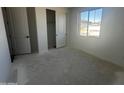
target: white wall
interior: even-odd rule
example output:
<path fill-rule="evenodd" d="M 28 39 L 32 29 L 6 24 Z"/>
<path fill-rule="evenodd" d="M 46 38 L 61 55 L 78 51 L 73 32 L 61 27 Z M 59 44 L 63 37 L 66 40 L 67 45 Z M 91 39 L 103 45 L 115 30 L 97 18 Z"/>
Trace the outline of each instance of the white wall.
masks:
<path fill-rule="evenodd" d="M 5 83 L 8 78 L 9 73 L 11 65 L 10 58 L 10 56 L 8 46 L 7 39 L 6 35 L 5 28 L 3 20 L 3 17 L 2 12 L 0 7 L 0 83 Z"/>
<path fill-rule="evenodd" d="M 107 60 L 114 63 L 119 65 L 124 66 L 124 8 L 103 8 L 103 16 L 101 28 L 100 36 L 99 38 L 91 37 L 84 37 L 79 35 L 79 24 L 78 20 L 79 12 L 86 8 L 71 8 L 69 12 L 69 24 L 67 25 L 68 27 L 68 46 L 71 47 L 82 50 L 86 52 L 94 55 L 102 59 Z"/>
<path fill-rule="evenodd" d="M 56 14 L 60 12 L 65 12 L 66 10 L 66 8 L 57 8 L 43 7 L 45 8 L 41 7 L 43 8 L 37 7 L 35 8 L 36 18 L 37 29 L 38 43 L 38 49 L 40 54 L 41 54 L 48 51 L 48 47 L 47 36 L 47 31 L 46 16 L 46 9 L 49 9 L 57 11 L 56 12 Z"/>

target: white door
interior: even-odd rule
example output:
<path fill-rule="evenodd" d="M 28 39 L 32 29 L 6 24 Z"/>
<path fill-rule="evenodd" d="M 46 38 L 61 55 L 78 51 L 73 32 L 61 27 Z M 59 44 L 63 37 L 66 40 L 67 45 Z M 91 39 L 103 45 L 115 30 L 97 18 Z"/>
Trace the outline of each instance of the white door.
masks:
<path fill-rule="evenodd" d="M 56 46 L 57 48 L 65 46 L 66 40 L 66 13 L 64 12 L 56 12 Z"/>
<path fill-rule="evenodd" d="M 30 40 L 29 31 L 28 24 L 27 15 L 26 8 L 21 8 L 17 7 L 19 8 L 9 8 L 10 12 L 12 27 L 13 28 L 12 31 L 12 35 L 11 35 L 13 42 L 12 42 L 13 44 L 14 54 L 21 54 L 30 53 L 31 51 L 30 44 Z"/>

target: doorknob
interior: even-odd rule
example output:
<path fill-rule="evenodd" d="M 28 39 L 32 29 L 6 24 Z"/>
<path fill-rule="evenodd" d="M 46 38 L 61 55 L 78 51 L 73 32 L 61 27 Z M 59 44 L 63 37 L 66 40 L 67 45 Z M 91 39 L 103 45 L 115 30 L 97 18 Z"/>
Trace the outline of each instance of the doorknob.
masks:
<path fill-rule="evenodd" d="M 30 38 L 30 36 L 26 36 L 26 38 Z"/>

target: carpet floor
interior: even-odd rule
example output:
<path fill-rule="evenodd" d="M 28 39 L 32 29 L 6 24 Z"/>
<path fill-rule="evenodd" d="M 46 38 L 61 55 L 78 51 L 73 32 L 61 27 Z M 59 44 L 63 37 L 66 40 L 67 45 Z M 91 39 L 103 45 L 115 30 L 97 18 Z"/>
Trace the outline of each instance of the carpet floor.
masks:
<path fill-rule="evenodd" d="M 84 52 L 77 50 L 69 48 L 62 48 L 58 49 L 48 50 L 50 51 L 41 55 L 36 54 L 32 54 L 16 56 L 13 64 L 13 68 L 17 73 L 17 84 L 20 84 L 25 85 L 23 84 L 30 85 L 99 85 L 118 84 L 124 84 L 124 70 L 123 68 L 111 63 L 112 62 L 107 62 L 103 60 L 97 58 Z"/>

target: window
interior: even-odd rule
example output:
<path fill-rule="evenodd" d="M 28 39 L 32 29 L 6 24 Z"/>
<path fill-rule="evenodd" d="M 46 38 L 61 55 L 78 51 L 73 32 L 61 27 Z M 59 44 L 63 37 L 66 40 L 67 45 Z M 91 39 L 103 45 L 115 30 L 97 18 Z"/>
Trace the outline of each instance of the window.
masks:
<path fill-rule="evenodd" d="M 99 37 L 100 33 L 100 29 L 102 16 L 102 9 L 98 9 L 94 10 L 82 12 L 80 15 L 81 19 L 80 31 L 80 35 L 83 36 L 95 36 Z"/>
<path fill-rule="evenodd" d="M 87 34 L 88 27 L 87 29 L 88 25 L 88 11 L 84 12 L 82 12 L 81 15 L 81 24 L 80 35 L 84 36 L 88 35 Z"/>

